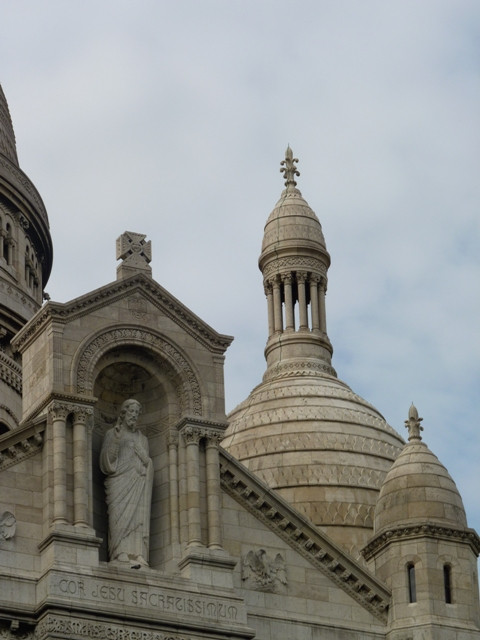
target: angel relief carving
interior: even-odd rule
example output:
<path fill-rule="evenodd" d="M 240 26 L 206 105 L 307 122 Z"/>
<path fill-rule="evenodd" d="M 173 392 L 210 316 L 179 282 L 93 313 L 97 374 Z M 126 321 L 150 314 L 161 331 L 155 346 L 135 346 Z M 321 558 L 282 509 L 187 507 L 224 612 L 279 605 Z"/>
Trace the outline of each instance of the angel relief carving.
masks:
<path fill-rule="evenodd" d="M 287 584 L 286 568 L 284 559 L 280 553 L 276 554 L 275 559 L 268 555 L 265 549 L 260 549 L 256 551 L 250 550 L 246 555 L 242 556 L 242 580 L 247 588 L 270 592 L 281 592 Z"/>

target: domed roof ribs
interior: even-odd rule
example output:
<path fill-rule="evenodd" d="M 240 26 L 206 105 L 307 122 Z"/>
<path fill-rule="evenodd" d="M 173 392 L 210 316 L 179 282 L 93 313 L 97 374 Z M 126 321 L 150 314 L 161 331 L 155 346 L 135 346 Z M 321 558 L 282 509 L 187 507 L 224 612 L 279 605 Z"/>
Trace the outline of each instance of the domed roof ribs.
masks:
<path fill-rule="evenodd" d="M 330 363 L 333 350 L 327 334 L 325 298 L 327 287 L 327 271 L 330 264 L 330 257 L 327 251 L 320 222 L 296 186 L 295 177 L 300 175 L 296 165 L 298 159 L 294 157 L 292 149 L 288 145 L 280 170 L 285 180 L 285 189 L 266 223 L 259 265 L 264 277 L 264 285 L 268 310 L 268 339 L 265 353 L 267 361 L 267 378 L 275 377 L 278 367 L 284 368 L 289 361 L 298 371 L 298 361 L 320 364 L 327 374 L 337 376 Z"/>

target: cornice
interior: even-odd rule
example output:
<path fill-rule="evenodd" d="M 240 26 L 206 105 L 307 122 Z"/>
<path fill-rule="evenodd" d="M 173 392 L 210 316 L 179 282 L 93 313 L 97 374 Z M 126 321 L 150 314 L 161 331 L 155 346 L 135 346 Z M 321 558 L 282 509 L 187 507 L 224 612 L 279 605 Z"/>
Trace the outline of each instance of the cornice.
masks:
<path fill-rule="evenodd" d="M 402 526 L 390 529 L 380 533 L 371 540 L 361 551 L 362 555 L 368 561 L 391 543 L 406 540 L 418 539 L 427 537 L 457 542 L 469 545 L 478 557 L 480 553 L 480 539 L 475 530 L 467 528 L 459 529 L 453 528 L 426 522 L 413 525 Z"/>
<path fill-rule="evenodd" d="M 30 457 L 37 453 L 42 448 L 43 442 L 44 425 L 31 425 L 27 427 L 16 429 L 0 437 L 0 471 L 1 471 Z"/>
<path fill-rule="evenodd" d="M 46 412 L 48 407 L 53 403 L 61 404 L 67 407 L 69 414 L 77 409 L 85 409 L 88 413 L 90 408 L 94 406 L 97 401 L 97 397 L 72 394 L 54 393 L 42 399 L 29 413 L 22 421 L 22 426 L 27 426 L 33 422 L 31 421 L 38 421 L 40 419 L 46 419 Z"/>
<path fill-rule="evenodd" d="M 22 371 L 20 366 L 4 353 L 0 350 L 0 379 L 18 393 L 22 394 Z"/>
<path fill-rule="evenodd" d="M 48 322 L 56 321 L 62 323 L 66 323 L 74 319 L 87 315 L 96 309 L 128 296 L 137 290 L 141 291 L 150 302 L 193 337 L 198 340 L 211 352 L 224 353 L 233 340 L 231 336 L 220 334 L 204 322 L 156 282 L 144 274 L 135 274 L 129 278 L 116 281 L 66 303 L 48 302 L 15 337 L 11 344 L 15 350 L 22 351 L 26 346 Z"/>
<path fill-rule="evenodd" d="M 386 587 L 359 565 L 325 536 L 309 521 L 296 511 L 285 501 L 244 467 L 224 450 L 220 448 L 220 476 L 223 489 L 240 504 L 279 536 L 301 555 L 374 616 L 386 624 L 387 620 L 387 611 L 391 598 L 391 594 Z"/>

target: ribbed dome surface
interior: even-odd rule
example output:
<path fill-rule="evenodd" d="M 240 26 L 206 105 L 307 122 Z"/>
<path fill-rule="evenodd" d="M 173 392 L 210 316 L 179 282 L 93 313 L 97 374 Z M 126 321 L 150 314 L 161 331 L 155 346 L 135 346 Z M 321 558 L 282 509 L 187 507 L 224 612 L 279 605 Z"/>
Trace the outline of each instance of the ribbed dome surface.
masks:
<path fill-rule="evenodd" d="M 413 440 L 405 446 L 388 473 L 381 489 L 375 512 L 375 533 L 391 528 L 418 523 L 431 522 L 447 526 L 466 527 L 467 523 L 463 503 L 455 483 L 446 469 L 423 441 Z"/>
<path fill-rule="evenodd" d="M 328 374 L 312 370 L 309 374 L 305 371 L 263 383 L 253 390 L 248 398 L 229 415 L 230 424 L 222 445 L 259 477 L 282 495 L 297 509 L 332 536 L 335 541 L 350 550 L 360 548 L 372 533 L 374 510 L 379 490 L 389 469 L 403 444 L 402 439 L 385 421 L 379 412 L 342 382 Z"/>
<path fill-rule="evenodd" d="M 261 262 L 265 255 L 271 252 L 283 252 L 286 248 L 289 252 L 296 247 L 303 251 L 318 250 L 322 253 L 326 252 L 326 245 L 319 220 L 304 198 L 299 190 L 295 189 L 285 189 L 266 222 L 262 246 Z"/>

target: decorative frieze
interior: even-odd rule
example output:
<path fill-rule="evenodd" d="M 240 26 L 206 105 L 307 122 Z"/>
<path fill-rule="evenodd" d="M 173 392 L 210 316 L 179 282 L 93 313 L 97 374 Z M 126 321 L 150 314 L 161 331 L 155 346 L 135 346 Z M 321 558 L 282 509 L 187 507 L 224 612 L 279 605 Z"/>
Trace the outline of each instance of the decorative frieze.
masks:
<path fill-rule="evenodd" d="M 0 379 L 14 390 L 20 394 L 22 393 L 22 372 L 21 367 L 0 350 Z"/>
<path fill-rule="evenodd" d="M 0 470 L 5 469 L 12 465 L 22 461 L 36 454 L 41 449 L 43 442 L 44 425 L 27 428 L 29 429 L 21 429 L 18 433 L 16 430 L 9 433 L 8 437 L 4 437 L 0 446 Z"/>
<path fill-rule="evenodd" d="M 259 456 L 288 451 L 307 451 L 320 443 L 322 451 L 344 451 L 356 453 L 370 454 L 392 460 L 396 458 L 401 449 L 391 443 L 371 437 L 349 434 L 326 432 L 307 432 L 296 432 L 294 437 L 281 439 L 270 437 L 258 437 L 254 441 L 236 442 L 229 444 L 228 449 L 237 459 L 241 460 L 252 455 Z"/>
<path fill-rule="evenodd" d="M 142 291 L 145 297 L 163 314 L 181 326 L 190 335 L 200 342 L 212 352 L 223 353 L 231 343 L 233 337 L 216 333 L 205 323 L 200 320 L 148 276 L 144 274 L 138 274 L 129 278 L 118 281 L 94 292 L 92 295 L 79 298 L 69 304 L 64 304 L 49 302 L 35 320 L 17 334 L 13 343 L 15 349 L 22 351 L 35 334 L 43 329 L 46 324 L 53 321 L 66 322 L 90 313 L 96 308 L 105 306 L 125 297 L 130 297 L 135 290 Z"/>
<path fill-rule="evenodd" d="M 422 523 L 422 524 L 403 526 L 397 528 L 389 529 L 379 534 L 364 547 L 361 552 L 365 559 L 369 560 L 390 543 L 405 540 L 420 538 L 434 538 L 456 542 L 460 542 L 469 545 L 477 556 L 480 554 L 480 538 L 474 529 L 456 529 L 428 523 Z"/>

